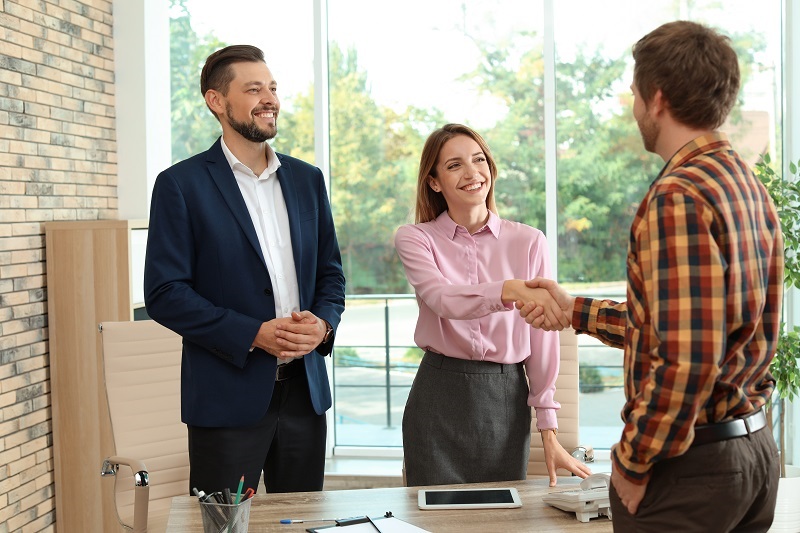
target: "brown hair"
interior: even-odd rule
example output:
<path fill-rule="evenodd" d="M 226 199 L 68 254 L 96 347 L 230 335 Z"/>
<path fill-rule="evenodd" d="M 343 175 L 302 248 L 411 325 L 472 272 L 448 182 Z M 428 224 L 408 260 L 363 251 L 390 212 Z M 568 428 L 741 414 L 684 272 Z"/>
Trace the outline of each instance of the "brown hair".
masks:
<path fill-rule="evenodd" d="M 226 96 L 230 85 L 234 77 L 234 73 L 230 67 L 233 63 L 246 62 L 258 62 L 265 63 L 264 53 L 258 48 L 248 45 L 232 45 L 218 50 L 208 56 L 201 72 L 200 85 L 201 94 L 205 97 L 207 91 L 213 89 Z M 219 120 L 216 114 L 209 108 L 214 116 Z"/>
<path fill-rule="evenodd" d="M 465 125 L 451 123 L 444 126 L 430 134 L 425 143 L 420 160 L 418 180 L 415 223 L 421 223 L 431 221 L 447 210 L 447 204 L 442 193 L 433 191 L 429 185 L 429 177 L 436 177 L 436 166 L 441 149 L 446 142 L 459 135 L 464 135 L 470 137 L 479 145 L 485 156 L 489 167 L 491 178 L 491 184 L 486 200 L 487 206 L 492 212 L 497 213 L 494 195 L 494 187 L 497 175 L 497 167 L 487 143 L 477 132 Z"/>
<path fill-rule="evenodd" d="M 740 74 L 737 56 L 730 43 L 730 39 L 712 29 L 697 23 L 686 21 L 675 21 L 663 25 L 641 38 L 633 47 L 634 69 L 634 83 L 646 104 L 650 102 L 657 91 L 661 90 L 673 117 L 682 124 L 699 129 L 716 129 L 724 122 L 736 101 L 740 82 Z"/>

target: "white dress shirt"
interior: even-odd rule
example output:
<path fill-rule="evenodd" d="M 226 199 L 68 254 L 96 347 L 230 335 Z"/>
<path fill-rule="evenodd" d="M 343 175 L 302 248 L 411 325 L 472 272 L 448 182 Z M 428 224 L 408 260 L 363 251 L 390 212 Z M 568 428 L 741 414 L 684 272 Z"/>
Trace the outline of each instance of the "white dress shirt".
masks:
<path fill-rule="evenodd" d="M 293 253 L 288 215 L 280 183 L 277 177 L 277 170 L 280 166 L 280 162 L 272 148 L 266 143 L 267 168 L 259 176 L 235 157 L 222 138 L 221 145 L 223 152 L 230 165 L 252 220 L 270 277 L 274 296 L 276 317 L 289 317 L 294 310 L 300 312 L 299 291 Z"/>

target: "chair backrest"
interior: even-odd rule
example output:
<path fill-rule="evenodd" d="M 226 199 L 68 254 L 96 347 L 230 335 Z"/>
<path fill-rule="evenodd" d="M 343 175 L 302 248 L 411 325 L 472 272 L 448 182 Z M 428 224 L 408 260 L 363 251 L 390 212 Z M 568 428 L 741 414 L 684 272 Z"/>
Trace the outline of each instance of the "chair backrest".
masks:
<path fill-rule="evenodd" d="M 579 445 L 579 370 L 577 336 L 572 328 L 560 331 L 560 369 L 556 384 L 555 400 L 561 404 L 561 408 L 558 412 L 558 440 L 569 453 Z M 533 414 L 530 453 L 527 472 L 529 476 L 548 475 L 544 459 L 544 452 L 541 436 L 536 428 L 535 410 Z M 572 473 L 559 468 L 558 475 L 568 476 Z"/>
<path fill-rule="evenodd" d="M 134 458 L 144 462 L 149 474 L 150 489 L 148 531 L 165 531 L 172 496 L 188 495 L 189 473 L 187 431 L 180 414 L 180 375 L 182 340 L 179 335 L 151 320 L 126 322 L 105 322 L 100 325 L 101 329 L 104 375 L 116 455 Z M 127 523 L 132 523 L 134 496 L 130 470 L 121 468 L 116 483 L 116 502 L 120 518 Z"/>

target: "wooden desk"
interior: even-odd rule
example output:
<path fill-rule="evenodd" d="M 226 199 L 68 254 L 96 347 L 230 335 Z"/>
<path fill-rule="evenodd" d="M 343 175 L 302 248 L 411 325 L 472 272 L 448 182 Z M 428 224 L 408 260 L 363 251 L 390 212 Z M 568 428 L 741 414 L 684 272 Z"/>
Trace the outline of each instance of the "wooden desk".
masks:
<path fill-rule="evenodd" d="M 549 506 L 542 501 L 541 496 L 552 491 L 574 489 L 579 480 L 559 479 L 559 486 L 550 490 L 546 479 L 436 487 L 441 488 L 495 487 L 512 486 L 518 489 L 523 505 L 516 509 L 467 510 L 419 510 L 417 504 L 417 487 L 410 487 L 256 495 L 251 503 L 249 533 L 279 532 L 286 533 L 304 532 L 307 527 L 327 525 L 323 522 L 293 524 L 280 524 L 278 520 L 287 518 L 304 519 L 337 518 L 362 515 L 381 516 L 389 510 L 398 518 L 435 533 L 450 533 L 504 531 L 569 532 L 609 532 L 613 530 L 611 521 L 606 517 L 599 517 L 588 523 L 580 523 L 573 514 Z M 173 498 L 167 529 L 167 533 L 203 533 L 202 520 L 197 497 L 182 496 Z"/>

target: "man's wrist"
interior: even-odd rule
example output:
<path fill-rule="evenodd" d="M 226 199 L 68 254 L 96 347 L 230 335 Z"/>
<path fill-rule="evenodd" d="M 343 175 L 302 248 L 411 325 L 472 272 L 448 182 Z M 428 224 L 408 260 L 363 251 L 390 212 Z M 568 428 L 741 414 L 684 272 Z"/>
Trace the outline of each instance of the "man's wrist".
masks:
<path fill-rule="evenodd" d="M 325 328 L 325 332 L 321 344 L 327 344 L 332 341 L 334 332 L 332 327 L 326 320 L 320 319 L 322 323 Z"/>
<path fill-rule="evenodd" d="M 573 321 L 573 320 L 576 298 L 572 296 L 569 305 L 565 311 L 566 316 L 571 326 Z"/>

